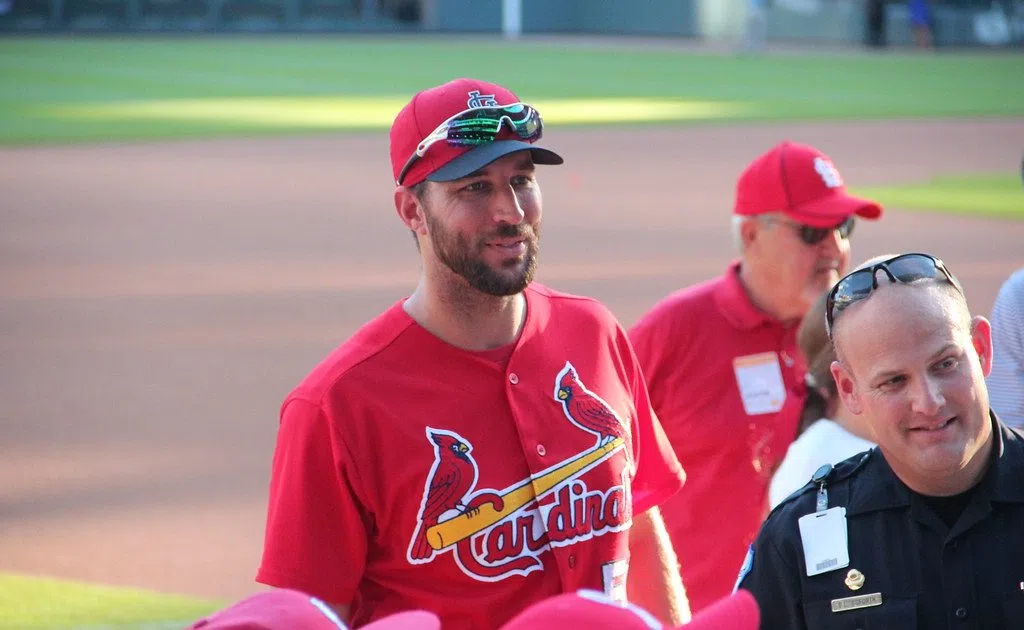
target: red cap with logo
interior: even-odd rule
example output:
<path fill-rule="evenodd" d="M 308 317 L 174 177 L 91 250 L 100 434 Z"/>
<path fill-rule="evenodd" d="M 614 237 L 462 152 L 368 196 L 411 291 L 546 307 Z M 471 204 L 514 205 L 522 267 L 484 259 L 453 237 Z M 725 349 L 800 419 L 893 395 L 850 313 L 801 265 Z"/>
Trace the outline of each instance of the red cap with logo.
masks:
<path fill-rule="evenodd" d="M 497 84 L 466 78 L 460 78 L 420 92 L 397 114 L 390 131 L 390 155 L 394 178 L 396 182 L 420 143 L 452 116 L 473 108 L 509 105 L 521 102 L 513 92 Z M 530 142 L 519 139 L 510 131 L 504 128 L 495 141 L 475 147 L 455 147 L 443 141 L 431 144 L 422 157 L 413 163 L 400 183 L 406 186 L 412 186 L 426 179 L 433 181 L 451 181 L 465 176 L 509 153 L 530 149 L 535 164 L 561 164 L 564 160 L 552 151 L 535 146 Z"/>
<path fill-rule="evenodd" d="M 771 212 L 781 212 L 799 223 L 820 228 L 834 227 L 854 214 L 865 219 L 878 219 L 883 211 L 878 203 L 848 194 L 841 176 L 829 157 L 812 147 L 785 140 L 754 160 L 741 175 L 737 184 L 734 212 L 738 215 L 756 215 Z"/>
<path fill-rule="evenodd" d="M 275 589 L 251 596 L 194 623 L 188 630 L 348 630 L 346 626 L 330 608 L 319 599 L 297 591 L 286 589 Z M 426 611 L 409 611 L 394 614 L 363 626 L 366 630 L 439 630 L 440 622 L 438 616 Z"/>
<path fill-rule="evenodd" d="M 569 628 L 586 628 L 593 630 L 668 630 L 654 616 L 637 606 L 619 604 L 599 591 L 581 590 L 575 593 L 562 594 L 542 601 L 530 607 L 502 626 L 500 630 L 565 630 Z M 760 622 L 760 611 L 755 599 L 748 591 L 738 590 L 731 595 L 718 600 L 695 615 L 689 623 L 679 626 L 677 630 L 757 630 Z"/>

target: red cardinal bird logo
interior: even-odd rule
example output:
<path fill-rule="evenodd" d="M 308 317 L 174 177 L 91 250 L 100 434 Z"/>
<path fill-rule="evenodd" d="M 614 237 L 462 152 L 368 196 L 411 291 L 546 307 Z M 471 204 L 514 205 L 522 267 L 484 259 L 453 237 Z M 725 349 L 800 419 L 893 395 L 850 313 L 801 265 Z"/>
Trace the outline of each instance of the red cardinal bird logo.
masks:
<path fill-rule="evenodd" d="M 576 425 L 582 429 L 594 433 L 598 436 L 597 446 L 602 446 L 618 437 L 624 438 L 625 452 L 628 460 L 631 453 L 630 434 L 627 426 L 619 418 L 613 409 L 602 399 L 583 385 L 571 363 L 567 362 L 556 378 L 555 399 L 561 402 L 566 416 Z"/>
<path fill-rule="evenodd" d="M 408 561 L 415 563 L 430 562 L 435 552 L 428 544 L 426 533 L 429 528 L 437 524 L 441 515 L 451 510 L 465 512 L 468 508 L 463 503 L 466 497 L 475 486 L 478 475 L 477 465 L 469 455 L 472 449 L 468 441 L 453 432 L 426 427 L 427 438 L 435 445 L 435 461 L 427 478 L 417 528 L 410 543 Z"/>

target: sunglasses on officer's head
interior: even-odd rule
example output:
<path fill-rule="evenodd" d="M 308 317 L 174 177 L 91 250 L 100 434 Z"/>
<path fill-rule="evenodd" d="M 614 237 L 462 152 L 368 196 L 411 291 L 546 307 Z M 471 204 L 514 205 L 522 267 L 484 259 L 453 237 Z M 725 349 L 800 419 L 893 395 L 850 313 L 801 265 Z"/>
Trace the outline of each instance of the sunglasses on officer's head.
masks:
<path fill-rule="evenodd" d="M 837 231 L 841 239 L 846 240 L 849 238 L 853 231 L 856 219 L 852 216 L 835 226 L 826 228 L 815 227 L 782 219 L 778 217 L 768 217 L 770 221 L 781 223 L 786 225 L 795 230 L 803 243 L 809 246 L 816 245 L 832 234 L 833 231 Z"/>
<path fill-rule="evenodd" d="M 452 147 L 474 147 L 494 142 L 505 125 L 522 140 L 532 142 L 542 137 L 543 124 L 539 112 L 531 106 L 524 103 L 515 103 L 503 106 L 471 108 L 458 113 L 443 122 L 419 144 L 400 172 L 397 182 L 400 185 L 415 162 L 424 156 L 429 148 L 437 142 L 445 141 Z"/>
<path fill-rule="evenodd" d="M 947 280 L 963 295 L 963 288 L 940 259 L 924 253 L 909 253 L 896 256 L 867 267 L 853 271 L 839 280 L 829 293 L 826 302 L 826 330 L 831 340 L 835 319 L 847 308 L 856 302 L 866 299 L 878 286 L 877 271 L 884 271 L 891 283 L 911 283 L 924 279 Z"/>

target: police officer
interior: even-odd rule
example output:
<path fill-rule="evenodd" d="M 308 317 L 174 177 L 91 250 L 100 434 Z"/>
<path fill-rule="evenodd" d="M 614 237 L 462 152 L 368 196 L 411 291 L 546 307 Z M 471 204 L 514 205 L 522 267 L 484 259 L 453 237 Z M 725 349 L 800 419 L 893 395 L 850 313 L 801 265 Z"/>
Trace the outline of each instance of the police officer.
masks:
<path fill-rule="evenodd" d="M 941 261 L 927 254 L 910 253 L 865 266 L 839 280 L 829 295 L 825 317 L 838 358 L 831 366 L 841 399 L 853 413 L 863 416 L 879 447 L 815 473 L 813 481 L 781 504 L 767 519 L 744 563 L 737 585 L 752 592 L 762 609 L 762 629 L 876 628 L 1001 630 L 1024 627 L 1024 435 L 1002 424 L 991 411 L 984 377 L 992 367 L 991 325 L 982 317 L 971 317 L 961 286 Z"/>

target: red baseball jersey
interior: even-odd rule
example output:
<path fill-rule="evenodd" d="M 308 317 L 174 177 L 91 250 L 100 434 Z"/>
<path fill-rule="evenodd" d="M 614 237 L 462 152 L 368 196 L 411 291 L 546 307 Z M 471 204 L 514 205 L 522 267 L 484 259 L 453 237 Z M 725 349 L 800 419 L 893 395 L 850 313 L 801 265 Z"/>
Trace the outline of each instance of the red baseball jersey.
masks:
<path fill-rule="evenodd" d="M 630 330 L 630 337 L 647 379 L 652 404 L 677 455 L 689 477 L 685 487 L 662 506 L 662 513 L 680 561 L 681 573 L 693 612 L 732 592 L 747 549 L 767 513 L 769 482 L 795 435 L 806 392 L 804 384 L 805 363 L 795 342 L 796 324 L 786 326 L 753 306 L 738 278 L 738 262 L 719 278 L 679 291 L 659 303 Z"/>
<path fill-rule="evenodd" d="M 270 585 L 301 590 L 333 603 L 350 603 L 355 627 L 407 608 L 436 611 L 446 628 L 495 628 L 532 603 L 555 594 L 591 587 L 624 599 L 629 555 L 628 536 L 632 516 L 664 501 L 682 486 L 683 473 L 650 407 L 643 377 L 624 331 L 606 309 L 593 299 L 565 295 L 533 283 L 525 292 L 528 310 L 522 333 L 505 357 L 457 349 L 424 330 L 397 304 L 364 327 L 317 366 L 285 400 L 273 464 L 264 556 L 257 580 Z"/>

